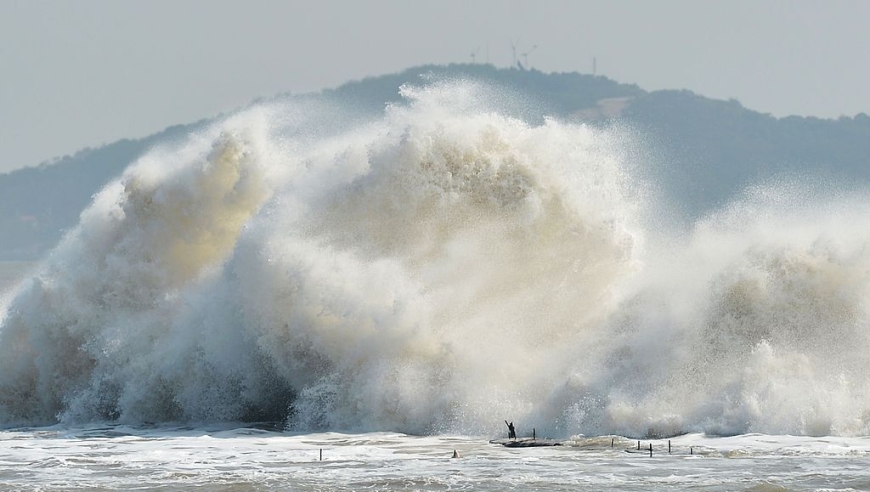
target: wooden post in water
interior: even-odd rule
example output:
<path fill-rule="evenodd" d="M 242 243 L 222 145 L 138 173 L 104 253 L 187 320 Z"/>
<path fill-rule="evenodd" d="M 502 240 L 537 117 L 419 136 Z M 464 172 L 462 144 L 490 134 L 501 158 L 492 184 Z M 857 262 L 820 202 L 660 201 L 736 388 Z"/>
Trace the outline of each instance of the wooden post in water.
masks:
<path fill-rule="evenodd" d="M 321 462 L 322 460 L 322 448 L 320 448 L 320 454 L 319 458 Z"/>
<path fill-rule="evenodd" d="M 637 441 L 637 450 L 639 451 L 641 449 L 640 445 L 640 441 Z"/>
<path fill-rule="evenodd" d="M 612 438 L 611 441 L 611 446 L 613 449 L 614 445 L 615 438 Z"/>
<path fill-rule="evenodd" d="M 690 447 L 690 454 L 693 455 L 693 447 Z"/>
<path fill-rule="evenodd" d="M 649 445 L 649 452 L 651 458 L 653 454 L 653 446 L 651 442 Z"/>
<path fill-rule="evenodd" d="M 536 430 L 537 429 L 533 428 L 533 440 L 536 440 Z"/>
<path fill-rule="evenodd" d="M 668 440 L 668 453 L 671 454 L 671 440 Z"/>

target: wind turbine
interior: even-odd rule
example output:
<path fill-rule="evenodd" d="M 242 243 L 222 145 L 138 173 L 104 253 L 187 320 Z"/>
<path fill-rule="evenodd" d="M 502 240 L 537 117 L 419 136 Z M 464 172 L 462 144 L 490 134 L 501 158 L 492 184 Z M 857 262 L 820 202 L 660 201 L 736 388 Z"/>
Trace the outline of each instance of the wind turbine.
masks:
<path fill-rule="evenodd" d="M 517 46 L 521 38 L 519 36 L 516 41 L 512 40 L 510 40 L 510 42 L 512 50 L 512 65 L 513 67 L 517 67 Z"/>
<path fill-rule="evenodd" d="M 475 64 L 475 61 L 477 53 L 480 51 L 480 47 L 477 47 L 470 53 L 471 61 L 472 64 Z"/>
<path fill-rule="evenodd" d="M 522 54 L 524 60 L 524 64 L 527 69 L 529 68 L 528 59 L 528 55 L 534 51 L 537 47 L 537 45 L 533 45 L 533 47 L 528 51 Z"/>

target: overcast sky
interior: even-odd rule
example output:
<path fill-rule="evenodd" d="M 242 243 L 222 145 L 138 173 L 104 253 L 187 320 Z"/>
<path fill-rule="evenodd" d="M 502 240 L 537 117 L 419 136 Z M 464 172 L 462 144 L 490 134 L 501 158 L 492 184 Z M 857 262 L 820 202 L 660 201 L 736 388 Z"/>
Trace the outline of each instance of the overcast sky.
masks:
<path fill-rule="evenodd" d="M 648 90 L 685 88 L 713 98 L 736 98 L 747 107 L 779 116 L 791 114 L 836 117 L 870 111 L 870 1 L 682 1 L 470 1 L 348 1 L 112 0 L 62 1 L 0 0 L 0 173 L 127 137 L 140 138 L 174 124 L 190 122 L 241 106 L 256 97 L 278 93 L 315 91 L 367 76 L 391 73 L 424 63 L 471 62 L 471 52 L 478 47 L 477 61 L 505 67 L 511 63 L 510 39 L 519 39 L 518 53 L 528 52 L 528 64 L 543 71 L 590 71 L 595 55 L 598 73 Z"/>

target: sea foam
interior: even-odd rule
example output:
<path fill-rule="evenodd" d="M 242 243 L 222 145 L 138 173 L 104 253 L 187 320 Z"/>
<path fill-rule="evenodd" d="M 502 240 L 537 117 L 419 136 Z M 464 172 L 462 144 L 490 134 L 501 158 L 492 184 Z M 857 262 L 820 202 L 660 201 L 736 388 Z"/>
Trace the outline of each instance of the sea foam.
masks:
<path fill-rule="evenodd" d="M 679 233 L 654 218 L 667 214 L 650 191 L 654 165 L 639 171 L 632 131 L 556 121 L 527 122 L 505 107 L 512 99 L 480 84 L 453 82 L 403 89 L 404 102 L 367 121 L 315 103 L 277 102 L 244 110 L 181 142 L 155 148 L 102 191 L 34 277 L 18 287 L 0 327 L 0 420 L 7 425 L 43 423 L 282 420 L 295 429 L 387 430 L 414 433 L 493 434 L 506 418 L 551 434 L 673 435 L 686 432 L 828 434 L 866 434 L 870 363 L 866 337 L 870 223 L 863 196 L 823 193 L 809 200 L 800 185 L 757 186 L 738 202 Z"/>

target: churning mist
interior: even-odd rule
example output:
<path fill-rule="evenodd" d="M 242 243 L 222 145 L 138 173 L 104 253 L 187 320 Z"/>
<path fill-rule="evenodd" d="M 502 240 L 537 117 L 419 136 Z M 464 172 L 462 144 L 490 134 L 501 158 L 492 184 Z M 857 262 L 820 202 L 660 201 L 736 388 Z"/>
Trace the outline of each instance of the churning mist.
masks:
<path fill-rule="evenodd" d="M 867 291 L 870 284 L 870 216 L 863 193 L 831 193 L 797 183 L 757 185 L 736 202 L 685 230 L 668 227 L 668 211 L 643 177 L 656 172 L 654 163 L 643 164 L 633 132 L 552 121 L 532 124 L 511 116 L 512 97 L 476 83 L 443 83 L 421 88 L 404 88 L 404 103 L 369 121 L 342 118 L 342 110 L 313 103 L 278 103 L 250 108 L 176 145 L 154 149 L 103 190 L 35 276 L 6 297 L 0 329 L 0 421 L 5 425 L 113 420 L 130 423 L 179 421 L 284 420 L 291 429 L 393 430 L 417 434 L 445 433 L 488 434 L 501 430 L 504 417 L 552 434 L 670 435 L 693 431 L 716 433 L 865 434 L 870 431 Z"/>

